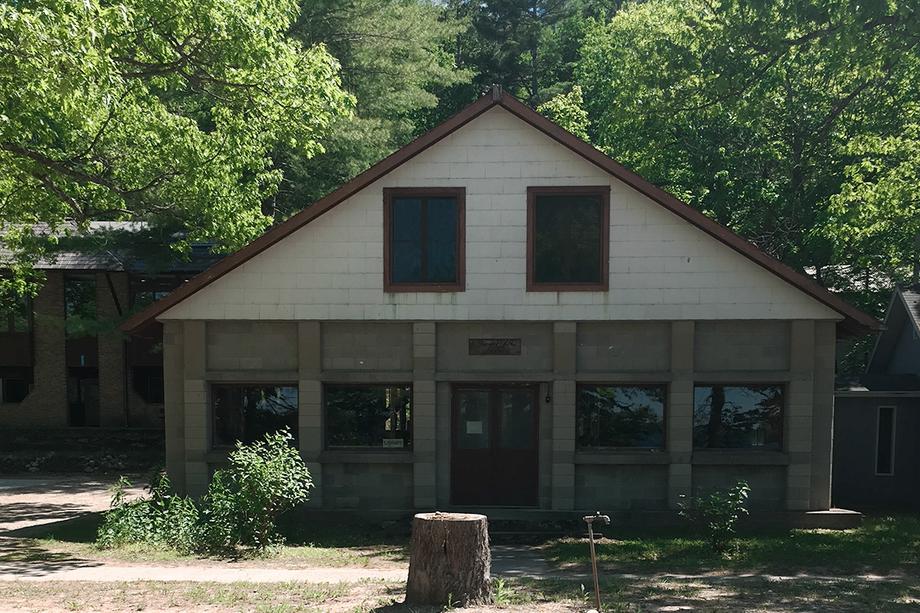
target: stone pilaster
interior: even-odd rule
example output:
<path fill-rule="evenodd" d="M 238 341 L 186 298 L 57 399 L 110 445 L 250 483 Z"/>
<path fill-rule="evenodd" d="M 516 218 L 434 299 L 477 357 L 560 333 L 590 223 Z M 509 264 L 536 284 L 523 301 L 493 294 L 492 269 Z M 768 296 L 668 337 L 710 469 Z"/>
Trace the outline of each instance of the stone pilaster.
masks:
<path fill-rule="evenodd" d="M 206 323 L 202 321 L 184 321 L 183 326 L 184 354 L 183 358 L 184 376 L 184 413 L 186 453 L 186 491 L 193 496 L 202 496 L 207 490 L 209 479 L 206 455 L 210 447 L 209 409 L 207 399 L 208 393 L 206 379 Z"/>
<path fill-rule="evenodd" d="M 667 428 L 667 446 L 671 459 L 668 475 L 668 504 L 671 509 L 677 508 L 681 496 L 690 495 L 692 486 L 693 421 L 694 349 L 695 325 L 693 321 L 676 321 L 671 323 L 671 358 L 670 362 L 671 378 L 666 418 Z"/>
<path fill-rule="evenodd" d="M 811 510 L 822 510 L 829 509 L 831 505 L 832 446 L 833 424 L 836 339 L 836 323 L 832 321 L 820 321 L 815 323 L 814 388 L 813 413 L 811 494 Z"/>
<path fill-rule="evenodd" d="M 555 322 L 553 328 L 553 362 L 554 370 L 552 388 L 552 492 L 551 496 L 552 508 L 556 510 L 574 510 L 575 500 L 575 466 L 574 461 L 575 443 L 576 389 L 575 375 L 576 367 L 576 332 L 577 324 L 573 322 Z"/>
<path fill-rule="evenodd" d="M 300 450 L 312 478 L 314 486 L 310 493 L 310 498 L 307 505 L 311 507 L 323 507 L 323 476 L 320 458 L 323 448 L 323 424 L 321 366 L 322 350 L 321 325 L 318 321 L 298 322 L 298 433 Z"/>
<path fill-rule="evenodd" d="M 796 320 L 791 322 L 790 339 L 790 381 L 786 391 L 785 448 L 790 460 L 787 470 L 786 497 L 786 509 L 791 510 L 808 510 L 811 504 L 813 420 L 815 347 L 815 322 L 808 320 Z"/>
<path fill-rule="evenodd" d="M 433 508 L 436 504 L 436 386 L 434 378 L 435 371 L 436 325 L 432 322 L 419 322 L 413 324 L 413 402 L 412 406 L 414 506 L 419 509 Z"/>

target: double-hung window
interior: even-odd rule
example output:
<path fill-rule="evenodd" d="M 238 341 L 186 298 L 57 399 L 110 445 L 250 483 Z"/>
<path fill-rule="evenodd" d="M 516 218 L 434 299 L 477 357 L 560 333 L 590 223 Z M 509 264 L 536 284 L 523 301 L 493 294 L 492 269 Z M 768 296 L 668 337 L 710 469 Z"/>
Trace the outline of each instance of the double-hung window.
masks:
<path fill-rule="evenodd" d="M 416 291 L 421 292 L 452 292 L 463 291 L 465 283 L 465 188 L 389 188 L 384 190 L 384 290 L 390 292 Z"/>
<path fill-rule="evenodd" d="M 594 187 L 529 187 L 527 193 L 527 291 L 604 291 L 608 290 L 609 218 L 609 186 Z"/>

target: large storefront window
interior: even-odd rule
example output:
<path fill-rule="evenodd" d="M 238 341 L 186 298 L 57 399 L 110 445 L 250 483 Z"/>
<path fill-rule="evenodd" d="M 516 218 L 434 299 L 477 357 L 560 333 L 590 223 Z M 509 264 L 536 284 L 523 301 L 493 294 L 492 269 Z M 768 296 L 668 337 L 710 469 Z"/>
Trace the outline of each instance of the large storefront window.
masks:
<path fill-rule="evenodd" d="M 411 413 L 412 387 L 408 385 L 345 385 L 329 384 L 324 387 L 325 425 L 326 447 L 331 448 L 411 448 Z"/>
<path fill-rule="evenodd" d="M 782 385 L 696 385 L 694 395 L 693 435 L 695 448 L 735 448 L 780 449 L 782 445 L 784 394 Z"/>
<path fill-rule="evenodd" d="M 296 440 L 298 432 L 298 387 L 291 385 L 234 385 L 216 384 L 211 387 L 211 398 L 213 421 L 213 446 L 218 447 L 229 447 L 240 441 L 247 444 L 262 439 L 266 434 L 275 432 L 287 427 Z"/>
<path fill-rule="evenodd" d="M 576 433 L 578 446 L 583 448 L 608 447 L 641 448 L 663 448 L 665 439 L 664 420 L 666 385 L 580 385 L 578 389 L 576 413 Z"/>

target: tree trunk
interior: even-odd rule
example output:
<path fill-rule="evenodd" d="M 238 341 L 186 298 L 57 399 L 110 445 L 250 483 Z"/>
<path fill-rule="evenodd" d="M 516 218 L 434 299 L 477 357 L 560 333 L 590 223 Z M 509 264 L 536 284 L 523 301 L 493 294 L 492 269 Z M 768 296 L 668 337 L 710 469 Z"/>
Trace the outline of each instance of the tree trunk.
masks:
<path fill-rule="evenodd" d="M 443 606 L 449 604 L 461 606 L 491 604 L 492 600 L 490 573 L 491 557 L 489 547 L 487 519 L 485 515 L 446 513 L 437 512 L 416 514 L 413 521 L 406 600 L 407 604 Z"/>

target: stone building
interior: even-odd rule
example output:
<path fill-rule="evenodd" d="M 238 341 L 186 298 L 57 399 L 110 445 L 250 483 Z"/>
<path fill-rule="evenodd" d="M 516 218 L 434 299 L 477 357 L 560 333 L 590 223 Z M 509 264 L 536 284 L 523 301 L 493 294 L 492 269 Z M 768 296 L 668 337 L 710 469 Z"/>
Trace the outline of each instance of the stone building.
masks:
<path fill-rule="evenodd" d="M 756 508 L 799 511 L 829 509 L 835 339 L 877 328 L 880 324 L 497 89 L 125 323 L 128 332 L 155 320 L 163 322 L 168 469 L 181 490 L 199 495 L 235 440 L 251 440 L 280 426 L 291 426 L 317 485 L 310 504 L 326 508 L 404 509 L 497 506 L 549 509 L 664 510 L 675 507 L 681 494 L 747 479 Z"/>

